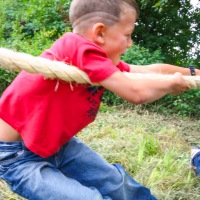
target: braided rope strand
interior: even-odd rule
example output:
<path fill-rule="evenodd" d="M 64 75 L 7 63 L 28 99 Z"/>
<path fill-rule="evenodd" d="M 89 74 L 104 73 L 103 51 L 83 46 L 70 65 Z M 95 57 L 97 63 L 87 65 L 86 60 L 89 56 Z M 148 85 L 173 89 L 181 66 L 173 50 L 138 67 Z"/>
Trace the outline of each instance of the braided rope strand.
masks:
<path fill-rule="evenodd" d="M 19 71 L 23 70 L 28 72 L 31 73 L 37 73 L 41 74 L 45 77 L 51 79 L 59 79 L 68 82 L 75 82 L 81 84 L 85 84 L 87 83 L 93 85 L 100 85 L 97 83 L 92 83 L 88 77 L 86 73 L 80 70 L 76 67 L 71 65 L 68 65 L 62 62 L 58 61 L 54 61 L 40 57 L 35 57 L 31 55 L 3 48 L 0 48 L 0 66 L 14 71 Z M 130 73 L 124 72 L 125 76 L 131 79 L 149 79 L 164 80 L 172 78 L 173 75 L 154 74 L 150 74 Z M 200 76 L 183 76 L 189 83 L 191 88 L 194 89 L 200 88 Z"/>

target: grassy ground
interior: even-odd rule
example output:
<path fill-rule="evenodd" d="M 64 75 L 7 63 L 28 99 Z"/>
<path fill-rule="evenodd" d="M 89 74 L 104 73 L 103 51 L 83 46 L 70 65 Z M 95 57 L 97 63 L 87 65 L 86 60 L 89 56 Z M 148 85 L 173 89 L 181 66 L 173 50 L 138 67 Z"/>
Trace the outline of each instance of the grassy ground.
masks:
<path fill-rule="evenodd" d="M 95 122 L 82 131 L 78 136 L 81 139 L 100 154 L 111 163 L 121 163 L 131 175 L 139 182 L 151 188 L 151 192 L 160 200 L 200 200 L 200 178 L 198 178 L 191 172 L 190 165 L 190 150 L 193 145 L 200 145 L 200 120 L 188 119 L 182 119 L 171 116 L 163 116 L 142 111 L 139 107 L 135 109 L 115 109 L 108 111 L 100 112 Z M 0 182 L 0 199 L 12 200 L 21 199 L 9 191 L 6 185 L 2 182 Z"/>

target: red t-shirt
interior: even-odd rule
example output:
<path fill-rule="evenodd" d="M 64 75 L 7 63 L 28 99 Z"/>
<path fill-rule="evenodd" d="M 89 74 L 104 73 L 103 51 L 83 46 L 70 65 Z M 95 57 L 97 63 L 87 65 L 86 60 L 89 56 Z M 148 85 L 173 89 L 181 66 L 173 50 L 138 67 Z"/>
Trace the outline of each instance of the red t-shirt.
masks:
<path fill-rule="evenodd" d="M 101 100 L 104 90 L 102 87 L 98 87 L 87 84 L 68 83 L 58 80 L 53 80 L 45 79 L 42 75 L 32 74 L 22 71 L 15 79 L 12 83 L 4 92 L 0 100 L 0 117 L 20 133 L 26 146 L 33 152 L 43 157 L 47 157 L 58 151 L 60 147 L 81 130 L 95 119 Z M 48 59 L 62 61 L 75 66 L 86 72 L 92 82 L 98 82 L 107 78 L 115 72 L 119 70 L 124 71 L 129 71 L 130 69 L 126 63 L 120 62 L 117 67 L 113 65 L 110 59 L 108 59 L 106 54 L 101 48 L 76 34 L 67 33 L 55 42 L 50 49 L 47 50 L 40 56 Z"/>

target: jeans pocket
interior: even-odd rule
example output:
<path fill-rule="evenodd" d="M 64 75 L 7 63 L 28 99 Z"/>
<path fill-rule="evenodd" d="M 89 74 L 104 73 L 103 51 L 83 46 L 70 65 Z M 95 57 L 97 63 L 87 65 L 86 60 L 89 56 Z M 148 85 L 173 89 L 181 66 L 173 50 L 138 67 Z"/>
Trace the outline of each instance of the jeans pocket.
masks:
<path fill-rule="evenodd" d="M 12 160 L 16 160 L 17 159 L 19 155 L 21 155 L 22 152 L 21 151 L 15 152 L 10 152 L 4 151 L 6 152 L 0 152 L 0 164 L 3 164 L 12 162 Z"/>
<path fill-rule="evenodd" d="M 0 140 L 0 175 L 4 171 L 9 168 L 10 164 L 11 165 L 23 156 L 24 152 L 23 148 L 21 144 L 21 142 L 1 142 Z"/>

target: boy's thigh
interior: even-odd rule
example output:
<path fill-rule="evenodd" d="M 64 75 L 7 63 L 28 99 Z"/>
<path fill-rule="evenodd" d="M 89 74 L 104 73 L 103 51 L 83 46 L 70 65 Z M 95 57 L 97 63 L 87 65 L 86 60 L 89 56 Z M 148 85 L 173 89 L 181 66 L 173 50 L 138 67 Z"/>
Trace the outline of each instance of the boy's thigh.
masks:
<path fill-rule="evenodd" d="M 106 184 L 107 183 L 115 182 L 121 181 L 122 177 L 120 176 L 118 171 L 116 167 L 110 164 L 97 153 L 85 144 L 78 139 L 74 137 L 61 149 L 60 153 L 57 158 L 58 160 L 58 166 L 62 173 L 71 178 L 74 179 L 87 186 L 93 186 L 99 189 L 103 185 L 102 183 Z M 115 176 L 115 178 L 112 177 Z"/>
<path fill-rule="evenodd" d="M 124 168 L 120 165 L 114 165 L 110 164 L 89 147 L 76 138 L 72 138 L 61 150 L 58 159 L 60 156 L 59 163 L 59 167 L 64 174 L 68 177 L 76 180 L 82 184 L 88 187 L 94 187 L 104 196 L 109 196 L 111 199 L 116 200 L 120 199 L 121 200 L 156 200 L 155 196 L 152 196 L 149 189 L 138 183 L 131 177 L 125 172 Z"/>

